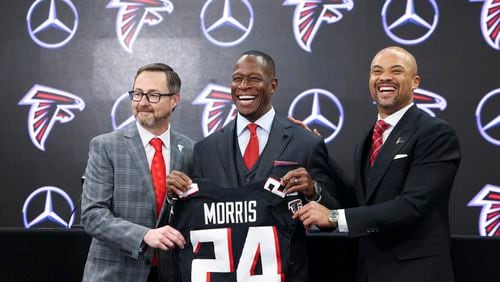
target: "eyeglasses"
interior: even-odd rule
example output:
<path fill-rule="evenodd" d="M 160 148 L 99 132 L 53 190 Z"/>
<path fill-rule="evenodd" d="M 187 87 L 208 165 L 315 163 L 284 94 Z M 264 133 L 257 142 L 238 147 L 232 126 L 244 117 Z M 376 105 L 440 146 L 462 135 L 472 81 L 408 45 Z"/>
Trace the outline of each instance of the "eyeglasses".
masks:
<path fill-rule="evenodd" d="M 130 90 L 132 91 L 128 91 L 129 96 L 130 100 L 137 102 L 141 101 L 143 96 L 146 96 L 146 99 L 151 103 L 157 103 L 159 102 L 161 97 L 164 96 L 173 96 L 177 94 L 178 94 L 178 92 L 174 93 L 145 93 L 138 91 Z"/>

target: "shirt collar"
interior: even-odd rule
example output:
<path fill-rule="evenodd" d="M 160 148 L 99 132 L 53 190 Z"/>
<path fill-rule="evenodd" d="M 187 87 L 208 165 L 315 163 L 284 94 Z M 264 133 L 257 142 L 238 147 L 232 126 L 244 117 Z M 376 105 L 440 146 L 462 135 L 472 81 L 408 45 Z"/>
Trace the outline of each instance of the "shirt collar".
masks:
<path fill-rule="evenodd" d="M 414 103 L 413 102 L 408 105 L 404 107 L 396 112 L 388 116 L 384 119 L 383 120 L 392 127 L 395 127 L 400 120 L 407 111 L 408 109 L 414 105 Z M 380 115 L 379 113 L 377 121 L 381 119 L 382 119 Z"/>
<path fill-rule="evenodd" d="M 271 109 L 257 120 L 254 123 L 258 125 L 259 127 L 269 133 L 275 116 L 275 111 L 273 107 L 271 107 Z M 237 119 L 237 136 L 240 136 L 246 128 L 248 124 L 252 123 L 238 112 Z"/>
<path fill-rule="evenodd" d="M 153 134 L 143 127 L 141 126 L 139 122 L 136 122 L 136 123 L 141 141 L 143 146 L 145 147 L 150 144 L 149 143 L 151 139 L 156 137 L 161 139 L 164 145 L 167 147 L 167 144 L 170 144 L 170 123 L 168 127 L 168 128 L 165 132 L 158 136 L 157 136 Z"/>

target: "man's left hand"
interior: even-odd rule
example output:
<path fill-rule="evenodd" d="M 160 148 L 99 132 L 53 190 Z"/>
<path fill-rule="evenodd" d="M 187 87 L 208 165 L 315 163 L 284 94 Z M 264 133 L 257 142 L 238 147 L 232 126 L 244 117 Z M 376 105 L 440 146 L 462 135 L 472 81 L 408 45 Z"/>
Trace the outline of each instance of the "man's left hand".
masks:
<path fill-rule="evenodd" d="M 287 172 L 282 178 L 283 185 L 285 185 L 287 193 L 299 192 L 304 194 L 308 198 L 313 197 L 315 193 L 314 184 L 313 180 L 305 168 L 301 167 L 294 170 Z"/>
<path fill-rule="evenodd" d="M 188 190 L 192 183 L 192 181 L 187 175 L 180 171 L 174 170 L 172 170 L 169 174 L 167 178 L 168 192 L 169 190 L 169 197 L 174 197 L 175 195 L 174 194 L 180 195 L 181 194 Z"/>

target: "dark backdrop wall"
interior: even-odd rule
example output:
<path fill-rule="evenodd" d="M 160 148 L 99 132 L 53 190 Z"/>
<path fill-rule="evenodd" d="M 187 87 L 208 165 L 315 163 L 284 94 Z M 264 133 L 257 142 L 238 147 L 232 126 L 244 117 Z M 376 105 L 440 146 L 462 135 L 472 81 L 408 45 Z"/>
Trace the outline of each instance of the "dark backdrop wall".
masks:
<path fill-rule="evenodd" d="M 1 1 L 0 6 L 1 21 L 0 70 L 1 100 L 0 104 L 2 137 L 0 141 L 0 227 L 61 227 L 79 223 L 79 198 L 81 191 L 81 180 L 86 164 L 89 140 L 96 135 L 111 131 L 130 121 L 130 106 L 123 94 L 131 88 L 137 67 L 154 62 L 164 62 L 175 68 L 183 80 L 181 104 L 173 115 L 172 127 L 198 141 L 231 118 L 232 104 L 227 95 L 233 65 L 239 53 L 251 49 L 263 50 L 276 59 L 280 89 L 273 99 L 276 111 L 302 119 L 309 118 L 316 104 L 325 120 L 311 118 L 307 120 L 325 136 L 331 154 L 351 176 L 353 146 L 376 119 L 376 108 L 369 98 L 368 85 L 369 65 L 372 57 L 379 49 L 391 45 L 401 45 L 417 57 L 422 83 L 415 100 L 420 107 L 452 124 L 457 130 L 463 150 L 463 161 L 456 179 L 450 203 L 452 233 L 469 235 L 499 235 L 497 210 L 500 199 L 500 42 L 500 2 L 491 0 L 392 0 L 382 1 L 340 0 L 309 1 L 291 0 L 100 0 L 96 1 L 38 0 L 34 1 Z"/>

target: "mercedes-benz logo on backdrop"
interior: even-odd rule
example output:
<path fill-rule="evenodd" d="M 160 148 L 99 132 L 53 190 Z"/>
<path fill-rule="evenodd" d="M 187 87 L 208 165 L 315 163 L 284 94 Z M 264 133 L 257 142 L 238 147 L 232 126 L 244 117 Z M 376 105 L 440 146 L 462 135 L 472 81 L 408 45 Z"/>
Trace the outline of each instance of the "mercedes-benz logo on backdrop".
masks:
<path fill-rule="evenodd" d="M 40 188 L 39 188 L 32 192 L 25 201 L 22 209 L 23 221 L 25 228 L 30 228 L 38 226 L 46 222 L 52 222 L 59 226 L 66 228 L 70 228 L 72 226 L 74 219 L 74 205 L 69 195 L 63 190 L 57 187 L 49 186 L 45 186 Z"/>
<path fill-rule="evenodd" d="M 391 39 L 401 44 L 412 45 L 418 44 L 424 41 L 433 33 L 437 26 L 439 17 L 439 11 L 435 0 L 421 0 L 417 1 L 413 0 L 386 0 L 381 13 L 382 21 L 385 32 Z"/>
<path fill-rule="evenodd" d="M 342 127 L 344 119 L 344 111 L 340 102 L 336 96 L 328 91 L 323 89 L 311 89 L 303 92 L 294 99 L 289 109 L 288 114 L 290 116 L 300 120 L 310 127 L 318 129 L 325 138 L 325 143 L 332 141 L 339 133 Z"/>
<path fill-rule="evenodd" d="M 31 6 L 26 16 L 28 33 L 34 42 L 40 46 L 46 48 L 58 48 L 67 44 L 73 37 L 76 32 L 78 25 L 78 13 L 73 3 L 69 0 L 36 0 Z"/>
<path fill-rule="evenodd" d="M 135 118 L 132 113 L 130 101 L 129 96 L 127 91 L 119 97 L 115 102 L 112 108 L 111 113 L 111 119 L 113 130 L 117 130 L 126 126 L 131 123 L 135 121 Z"/>
<path fill-rule="evenodd" d="M 496 88 L 498 89 L 493 90 L 484 96 L 479 103 L 476 110 L 476 121 L 478 129 L 483 138 L 492 144 L 500 147 L 500 88 Z"/>
<path fill-rule="evenodd" d="M 200 14 L 201 28 L 204 35 L 213 44 L 223 47 L 229 47 L 234 46 L 242 42 L 249 34 L 253 26 L 254 16 L 252 7 L 248 1 L 249 0 L 208 0 L 204 5 Z"/>

